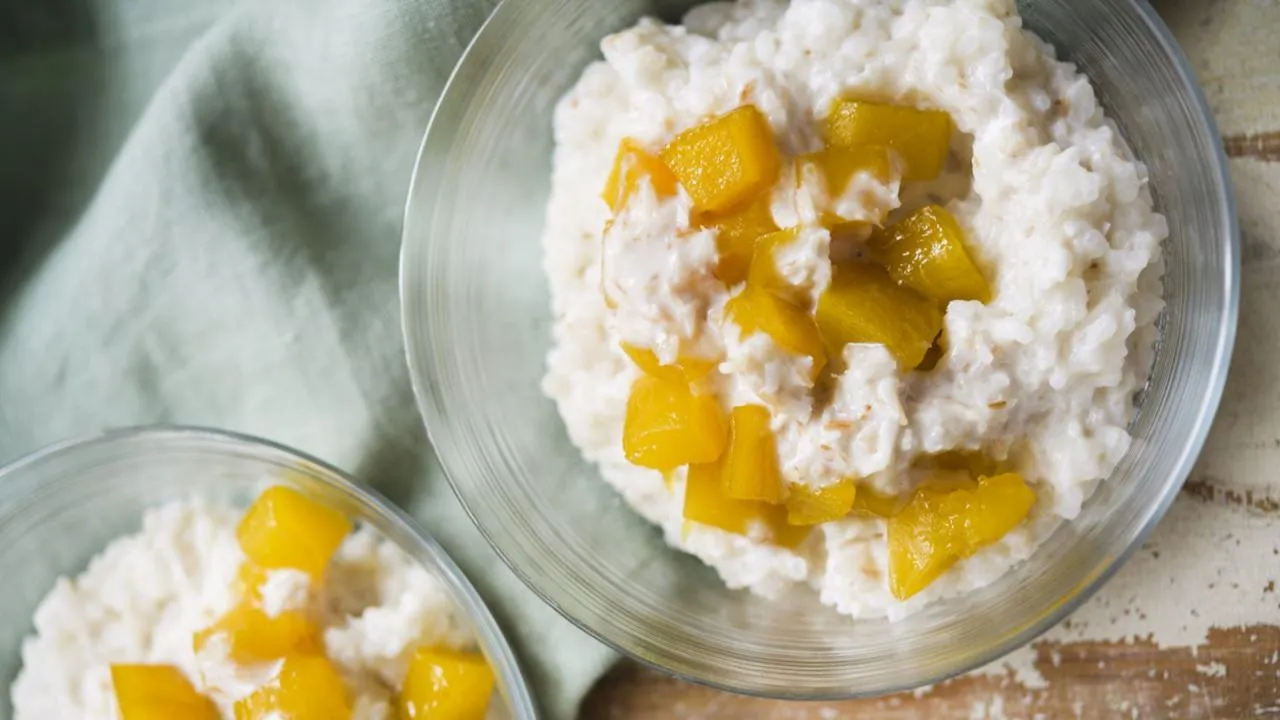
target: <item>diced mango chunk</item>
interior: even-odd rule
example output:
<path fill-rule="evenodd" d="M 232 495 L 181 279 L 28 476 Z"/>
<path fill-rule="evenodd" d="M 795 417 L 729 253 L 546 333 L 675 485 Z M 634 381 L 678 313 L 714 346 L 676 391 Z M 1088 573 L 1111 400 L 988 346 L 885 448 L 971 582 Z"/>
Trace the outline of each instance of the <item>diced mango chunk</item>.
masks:
<path fill-rule="evenodd" d="M 867 487 L 859 487 L 851 509 L 856 512 L 860 512 L 884 519 L 890 518 L 898 514 L 906 505 L 909 497 L 901 495 L 888 495 Z"/>
<path fill-rule="evenodd" d="M 112 664 L 110 668 L 113 686 L 122 720 L 215 720 L 219 719 L 218 709 L 211 700 L 199 694 L 191 683 L 178 668 L 171 665 Z"/>
<path fill-rule="evenodd" d="M 416 651 L 408 669 L 398 701 L 401 720 L 481 720 L 484 716 L 495 686 L 495 675 L 482 654 L 432 648 L 422 648 Z"/>
<path fill-rule="evenodd" d="M 738 324 L 744 338 L 756 332 L 766 332 L 782 349 L 795 354 L 809 356 L 812 360 L 811 374 L 815 377 L 827 361 L 821 336 L 814 318 L 804 306 L 804 295 L 782 277 L 777 268 L 775 257 L 776 250 L 795 240 L 797 230 L 788 228 L 757 239 L 745 289 L 726 303 L 726 314 L 734 322 Z"/>
<path fill-rule="evenodd" d="M 859 172 L 868 172 L 882 183 L 891 180 L 893 168 L 889 152 L 884 146 L 864 145 L 852 147 L 833 146 L 804 156 L 803 160 L 814 163 L 821 171 L 826 181 L 828 193 L 833 196 L 843 193 L 852 177 Z"/>
<path fill-rule="evenodd" d="M 730 299 L 726 306 L 726 311 L 731 320 L 738 324 L 744 338 L 756 332 L 763 332 L 770 336 L 778 346 L 791 353 L 809 356 L 812 360 L 811 375 L 815 376 L 825 366 L 826 358 L 823 341 L 813 316 L 803 309 L 771 293 L 747 289 Z"/>
<path fill-rule="evenodd" d="M 265 569 L 292 568 L 304 571 L 316 579 L 321 578 L 332 556 L 352 527 L 352 523 L 339 512 L 308 498 L 297 490 L 282 486 L 273 486 L 262 493 L 247 511 L 237 529 L 238 542 L 249 560 Z"/>
<path fill-rule="evenodd" d="M 784 496 L 784 489 L 778 459 L 776 441 L 770 426 L 771 416 L 767 408 L 757 405 L 742 405 L 734 408 L 730 414 L 730 436 L 729 445 L 722 461 L 722 483 L 725 496 L 737 500 L 757 500 L 774 504 L 782 503 Z"/>
<path fill-rule="evenodd" d="M 680 356 L 675 364 L 663 365 L 653 351 L 647 348 L 642 348 L 623 342 L 621 346 L 624 352 L 646 375 L 676 382 L 690 382 L 698 380 L 709 374 L 718 365 L 715 361 L 702 358 Z"/>
<path fill-rule="evenodd" d="M 800 484 L 792 484 L 786 502 L 788 523 L 795 525 L 815 525 L 844 518 L 852 511 L 858 490 L 853 479 L 844 479 L 838 482 L 818 488 Z"/>
<path fill-rule="evenodd" d="M 718 528 L 731 533 L 748 536 L 753 528 L 768 541 L 782 547 L 792 548 L 800 544 L 808 535 L 811 528 L 790 526 L 787 522 L 785 506 L 750 500 L 737 500 L 727 497 L 723 491 L 723 465 L 719 462 L 690 465 L 687 475 L 683 511 L 684 518 L 689 521 Z"/>
<path fill-rule="evenodd" d="M 991 299 L 990 286 L 965 249 L 962 231 L 952 215 L 939 205 L 929 205 L 913 212 L 898 222 L 873 234 L 869 244 L 871 258 L 884 266 L 894 280 L 939 303 L 945 303 L 955 300 L 974 300 L 985 303 Z"/>
<path fill-rule="evenodd" d="M 350 696 L 338 671 L 328 659 L 321 655 L 292 655 L 285 658 L 276 678 L 234 704 L 235 720 L 278 720 L 283 717 L 289 720 L 350 720 L 353 711 Z"/>
<path fill-rule="evenodd" d="M 284 611 L 273 617 L 267 615 L 262 609 L 249 605 L 238 605 L 220 618 L 213 625 L 196 633 L 193 642 L 193 648 L 198 654 L 213 636 L 225 634 L 229 638 L 231 659 L 245 664 L 276 659 L 295 653 L 317 653 L 322 647 L 319 627 L 302 611 Z"/>
<path fill-rule="evenodd" d="M 808 295 L 799 288 L 790 284 L 780 271 L 777 261 L 777 253 L 783 248 L 795 242 L 799 236 L 799 228 L 789 228 L 762 236 L 756 240 L 747 280 L 748 288 L 773 294 L 799 307 L 805 307 L 808 303 Z"/>
<path fill-rule="evenodd" d="M 930 482 L 918 488 L 904 509 L 888 520 L 888 541 L 891 591 L 899 600 L 905 600 L 926 587 L 956 562 L 997 541 L 1024 520 L 1035 501 L 1035 494 L 1020 475 L 1009 473 L 960 483 L 950 477 L 937 484 Z"/>
<path fill-rule="evenodd" d="M 703 227 L 715 227 L 718 231 L 716 239 L 719 258 L 715 272 L 716 277 L 727 285 L 732 286 L 745 280 L 757 238 L 779 230 L 773 219 L 770 205 L 771 199 L 768 193 L 762 193 L 753 199 L 722 213 L 707 214 L 700 217 L 699 224 Z"/>
<path fill-rule="evenodd" d="M 951 119 L 945 112 L 848 99 L 839 99 L 834 102 L 824 124 L 824 134 L 828 145 L 851 148 L 865 146 L 881 146 L 890 148 L 900 155 L 905 165 L 903 176 L 906 180 L 932 180 L 940 174 L 949 152 L 951 129 Z"/>
<path fill-rule="evenodd" d="M 623 446 L 625 457 L 634 464 L 659 470 L 671 470 L 686 464 L 710 462 L 720 458 L 727 442 L 727 422 L 723 411 L 715 397 L 694 392 L 686 382 L 644 375 L 633 384 L 626 411 L 623 430 Z"/>
<path fill-rule="evenodd" d="M 898 286 L 881 267 L 855 262 L 833 267 L 831 284 L 819 299 L 815 320 L 832 357 L 840 357 L 847 343 L 882 343 L 904 368 L 910 369 L 918 366 L 942 328 L 943 315 L 938 306 L 912 290 Z"/>
<path fill-rule="evenodd" d="M 262 601 L 261 586 L 266 582 L 269 571 L 251 562 L 245 562 L 240 565 L 235 582 L 235 595 L 245 605 L 256 605 Z"/>
<path fill-rule="evenodd" d="M 615 214 L 623 206 L 645 178 L 649 179 L 656 194 L 660 197 L 673 196 L 676 192 L 676 178 L 659 158 L 649 153 L 634 139 L 625 138 L 620 144 L 609 176 L 601 196 Z"/>
<path fill-rule="evenodd" d="M 780 165 L 780 155 L 767 119 L 754 105 L 746 105 L 681 132 L 660 153 L 660 157 L 684 187 L 698 210 L 704 212 L 723 212 L 770 189 L 778 177 Z"/>

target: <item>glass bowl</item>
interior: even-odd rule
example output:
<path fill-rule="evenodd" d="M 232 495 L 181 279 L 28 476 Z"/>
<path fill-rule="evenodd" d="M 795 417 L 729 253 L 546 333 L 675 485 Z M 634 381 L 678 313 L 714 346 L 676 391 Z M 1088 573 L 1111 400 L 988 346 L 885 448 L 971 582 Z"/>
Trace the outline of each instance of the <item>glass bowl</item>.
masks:
<path fill-rule="evenodd" d="M 1149 384 L 1132 427 L 1133 447 L 1109 479 L 1101 483 L 1079 517 L 1053 533 L 1033 556 L 985 588 L 935 604 L 899 622 L 851 621 L 824 608 L 805 590 L 776 603 L 725 588 L 712 569 L 664 545 L 659 532 L 633 513 L 570 444 L 553 404 L 538 390 L 550 341 L 550 312 L 540 239 L 551 170 L 553 106 L 598 52 L 599 40 L 650 12 L 674 20 L 692 2 L 525 0 L 501 5 L 469 47 L 437 108 L 420 151 L 405 220 L 401 272 L 402 311 L 411 376 L 429 432 L 455 490 L 492 545 L 533 590 L 577 625 L 635 658 L 685 678 L 739 692 L 789 698 L 835 698 L 883 693 L 931 683 L 986 663 L 1035 637 L 1069 613 L 1105 581 L 1141 543 L 1170 504 L 1202 447 L 1223 388 L 1236 327 L 1239 277 L 1239 238 L 1226 164 L 1212 118 L 1182 53 L 1150 6 L 1139 0 L 1041 0 L 1019 4 L 1026 24 L 1093 79 L 1100 100 L 1149 172 L 1151 189 L 1170 226 L 1161 338 Z"/>
<path fill-rule="evenodd" d="M 501 702 L 491 702 L 490 717 L 536 718 L 531 694 L 510 646 L 476 590 L 435 541 L 415 522 L 375 492 L 360 486 L 340 471 L 313 458 L 268 441 L 222 432 L 185 427 L 120 430 L 89 439 L 52 446 L 0 469 L 0 576 L 5 579 L 0 605 L 0 717 L 13 717 L 9 690 L 21 666 L 20 646 L 32 631 L 33 612 L 59 576 L 78 574 L 112 539 L 138 530 L 145 510 L 166 502 L 196 498 L 237 507 L 246 507 L 267 484 L 283 484 L 303 490 L 357 521 L 375 528 L 438 578 L 469 620 L 478 644 L 494 669 Z"/>

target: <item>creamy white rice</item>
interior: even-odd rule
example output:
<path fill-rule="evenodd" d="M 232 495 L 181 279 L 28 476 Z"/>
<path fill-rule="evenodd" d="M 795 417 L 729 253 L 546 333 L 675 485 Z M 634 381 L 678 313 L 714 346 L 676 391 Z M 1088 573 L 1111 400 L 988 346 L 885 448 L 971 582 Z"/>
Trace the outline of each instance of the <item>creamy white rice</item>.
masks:
<path fill-rule="evenodd" d="M 728 586 L 772 595 L 791 583 L 808 583 L 841 614 L 898 618 L 934 599 L 987 584 L 1030 553 L 1060 520 L 1075 518 L 1085 498 L 1127 451 L 1134 393 L 1145 380 L 1160 309 L 1160 243 L 1167 233 L 1164 218 L 1153 211 L 1144 170 L 1105 117 L 1086 78 L 1020 25 L 1013 3 L 1005 0 L 743 0 L 698 6 L 679 27 L 648 20 L 602 41 L 604 60 L 591 65 L 556 109 L 555 170 L 543 245 L 556 322 L 544 390 L 557 404 L 573 442 L 640 514 L 662 527 L 668 542 L 716 568 Z M 737 291 L 714 279 L 715 231 L 690 228 L 688 195 L 660 199 L 646 183 L 604 233 L 610 210 L 599 197 L 620 140 L 630 136 L 654 152 L 681 130 L 749 102 L 767 115 L 783 153 L 795 155 L 820 149 L 819 124 L 834 99 L 844 96 L 878 99 L 947 111 L 957 127 L 950 167 L 937 182 L 902 185 L 859 174 L 840 197 L 830 199 L 811 177 L 789 178 L 771 198 L 777 226 L 813 225 L 824 208 L 850 218 L 881 220 L 932 200 L 943 200 L 965 231 L 969 250 L 993 286 L 992 302 L 952 302 L 946 312 L 947 353 L 934 372 L 902 374 L 883 347 L 850 345 L 832 403 L 815 412 L 810 398 L 809 359 L 784 353 L 763 333 L 744 338 L 724 316 L 724 304 Z M 884 522 L 861 516 L 826 524 L 794 552 L 702 525 L 682 531 L 682 476 L 669 492 L 660 473 L 629 465 L 620 448 L 625 404 L 638 371 L 617 346 L 623 340 L 652 349 L 669 362 L 681 346 L 721 357 L 719 394 L 726 408 L 749 402 L 770 408 L 785 479 L 818 487 L 853 475 L 883 491 L 905 492 L 918 480 L 908 468 L 920 455 L 964 448 L 1012 458 L 1037 492 L 1031 520 L 954 568 L 906 603 L 889 593 Z M 786 277 L 817 296 L 830 281 L 830 237 L 814 226 L 781 254 Z M 618 307 L 606 308 L 602 286 Z"/>

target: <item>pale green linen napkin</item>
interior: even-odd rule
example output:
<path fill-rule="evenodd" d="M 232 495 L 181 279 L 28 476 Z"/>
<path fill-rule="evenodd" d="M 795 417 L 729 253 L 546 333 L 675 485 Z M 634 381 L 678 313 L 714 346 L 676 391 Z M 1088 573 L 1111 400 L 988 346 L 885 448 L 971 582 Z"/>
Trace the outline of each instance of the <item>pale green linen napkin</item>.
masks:
<path fill-rule="evenodd" d="M 397 261 L 402 208 L 420 135 L 454 61 L 495 0 L 306 0 L 243 4 L 154 0 L 53 0 L 0 8 L 0 361 L 0 462 L 61 439 L 112 427 L 159 422 L 215 426 L 266 436 L 320 456 L 371 482 L 418 517 L 465 568 L 515 641 L 548 717 L 567 719 L 613 655 L 537 600 L 500 561 L 469 522 L 433 459 L 410 392 L 399 331 Z"/>

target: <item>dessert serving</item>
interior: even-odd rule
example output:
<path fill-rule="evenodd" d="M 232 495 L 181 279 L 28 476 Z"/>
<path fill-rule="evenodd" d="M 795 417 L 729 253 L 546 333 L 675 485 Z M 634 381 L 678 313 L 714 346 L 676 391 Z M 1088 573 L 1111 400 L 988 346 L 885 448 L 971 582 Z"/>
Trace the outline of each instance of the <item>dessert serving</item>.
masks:
<path fill-rule="evenodd" d="M 647 19 L 602 41 L 604 60 L 590 65 L 556 109 L 555 166 L 543 242 L 556 325 L 543 390 L 556 401 L 572 440 L 638 513 L 660 526 L 668 542 L 714 566 L 727 585 L 771 596 L 794 584 L 811 585 L 824 603 L 847 615 L 901 617 L 932 600 L 986 585 L 1028 556 L 1058 523 L 1070 520 L 1130 447 L 1129 425 L 1153 355 L 1165 222 L 1154 210 L 1144 171 L 1100 108 L 1088 81 L 1021 25 L 1013 3 L 1003 0 L 745 0 L 697 6 L 678 27 Z"/>
<path fill-rule="evenodd" d="M 148 510 L 139 533 L 115 540 L 78 577 L 60 579 L 35 612 L 35 633 L 22 644 L 22 668 L 10 691 L 15 719 L 154 720 L 181 718 L 192 720 L 386 720 L 430 717 L 460 720 L 484 718 L 495 686 L 495 677 L 443 583 L 371 527 L 357 526 L 340 513 L 287 486 L 268 487 L 245 513 L 200 502 L 178 502 Z"/>

